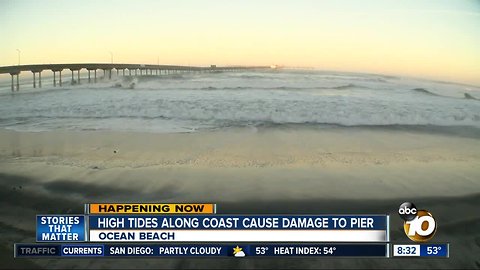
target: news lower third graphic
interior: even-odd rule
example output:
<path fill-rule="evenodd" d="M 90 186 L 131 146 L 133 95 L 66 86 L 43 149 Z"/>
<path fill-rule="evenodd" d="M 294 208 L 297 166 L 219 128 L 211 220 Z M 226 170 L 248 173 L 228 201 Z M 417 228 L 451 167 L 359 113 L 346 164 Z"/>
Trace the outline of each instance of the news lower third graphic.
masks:
<path fill-rule="evenodd" d="M 437 229 L 437 224 L 432 214 L 426 210 L 418 210 L 413 203 L 404 202 L 397 211 L 404 222 L 403 226 L 408 242 L 393 243 L 390 238 L 390 216 L 385 214 L 339 215 L 332 214 L 324 215 L 267 215 L 263 214 L 249 215 L 217 214 L 217 204 L 164 204 L 160 203 L 138 204 L 115 203 L 101 204 L 86 204 L 84 213 L 63 215 L 39 214 L 36 218 L 36 243 L 15 243 L 14 250 L 14 258 L 30 258 L 53 257 L 64 258 L 87 257 L 231 257 L 239 258 L 248 257 L 361 257 L 370 258 L 409 257 L 449 257 L 449 243 L 425 243 L 432 239 Z"/>

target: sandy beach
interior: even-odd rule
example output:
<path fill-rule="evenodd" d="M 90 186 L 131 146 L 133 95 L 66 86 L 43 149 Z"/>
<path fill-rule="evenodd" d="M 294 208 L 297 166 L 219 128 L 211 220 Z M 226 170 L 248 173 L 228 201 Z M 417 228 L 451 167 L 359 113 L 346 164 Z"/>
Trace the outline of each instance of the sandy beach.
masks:
<path fill-rule="evenodd" d="M 480 141 L 475 134 L 396 129 L 331 127 L 323 128 L 292 126 L 288 127 L 244 127 L 192 133 L 163 134 L 134 132 L 82 131 L 19 132 L 4 129 L 0 131 L 1 224 L 2 230 L 2 261 L 8 261 L 2 267 L 59 268 L 128 268 L 132 263 L 143 268 L 219 268 L 272 267 L 284 268 L 305 267 L 309 268 L 392 267 L 479 268 L 480 262 L 476 256 L 480 250 L 480 215 L 477 210 L 480 199 Z M 263 260 L 246 259 L 241 261 L 197 259 L 115 260 L 14 260 L 11 258 L 13 242 L 34 242 L 35 215 L 39 213 L 82 213 L 84 202 L 217 202 L 219 213 L 388 213 L 392 215 L 392 240 L 408 242 L 402 231 L 401 221 L 396 213 L 399 203 L 411 201 L 435 214 L 439 227 L 435 241 L 451 242 L 451 258 L 447 260 L 383 260 L 363 259 L 347 260 L 325 259 L 291 260 L 287 259 Z"/>

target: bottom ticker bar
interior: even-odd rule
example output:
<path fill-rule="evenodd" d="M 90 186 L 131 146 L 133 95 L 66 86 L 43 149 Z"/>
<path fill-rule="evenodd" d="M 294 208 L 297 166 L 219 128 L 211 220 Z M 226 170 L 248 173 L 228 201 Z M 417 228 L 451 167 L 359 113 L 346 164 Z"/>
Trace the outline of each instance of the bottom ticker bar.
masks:
<path fill-rule="evenodd" d="M 248 256 L 259 257 L 284 256 L 295 257 L 327 256 L 332 257 L 388 257 L 389 253 L 388 244 L 273 244 L 264 245 L 260 244 L 241 244 L 237 245 L 229 244 L 183 244 L 179 245 L 149 244 L 144 245 L 132 244 L 99 244 L 90 243 L 86 244 L 15 244 L 14 250 L 16 258 L 29 257 L 143 257 L 244 257 Z"/>

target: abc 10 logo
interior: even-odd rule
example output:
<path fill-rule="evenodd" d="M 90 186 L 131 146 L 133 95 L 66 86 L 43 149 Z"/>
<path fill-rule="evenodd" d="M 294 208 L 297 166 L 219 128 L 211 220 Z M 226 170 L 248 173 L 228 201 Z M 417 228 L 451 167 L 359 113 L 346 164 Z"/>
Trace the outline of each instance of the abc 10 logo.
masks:
<path fill-rule="evenodd" d="M 410 202 L 405 202 L 400 205 L 398 212 L 400 216 L 404 221 L 404 231 L 408 238 L 415 242 L 426 242 L 433 238 L 435 234 L 437 229 L 437 225 L 435 220 L 431 213 L 426 210 L 418 210 L 414 204 Z"/>

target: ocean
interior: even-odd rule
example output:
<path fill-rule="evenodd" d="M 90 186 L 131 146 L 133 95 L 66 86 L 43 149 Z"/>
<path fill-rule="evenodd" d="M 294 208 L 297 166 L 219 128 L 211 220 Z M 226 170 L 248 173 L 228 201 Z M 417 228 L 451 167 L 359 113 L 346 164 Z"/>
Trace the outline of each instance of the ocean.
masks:
<path fill-rule="evenodd" d="M 11 92 L 9 78 L 0 83 L 0 128 L 23 131 L 76 130 L 98 130 L 172 133 L 179 132 L 198 132 L 204 130 L 234 127 L 283 126 L 306 125 L 320 127 L 342 126 L 349 127 L 428 127 L 480 129 L 480 87 L 451 83 L 381 75 L 302 70 L 279 69 L 275 70 L 232 72 L 171 74 L 159 76 L 129 77 L 114 76 L 111 80 L 101 79 L 95 84 L 88 84 L 85 78 L 79 85 L 70 85 L 69 76 L 63 76 L 63 87 L 53 87 L 51 79 L 43 75 L 43 88 L 32 88 L 30 74 L 21 79 L 23 84 L 19 92 Z"/>

